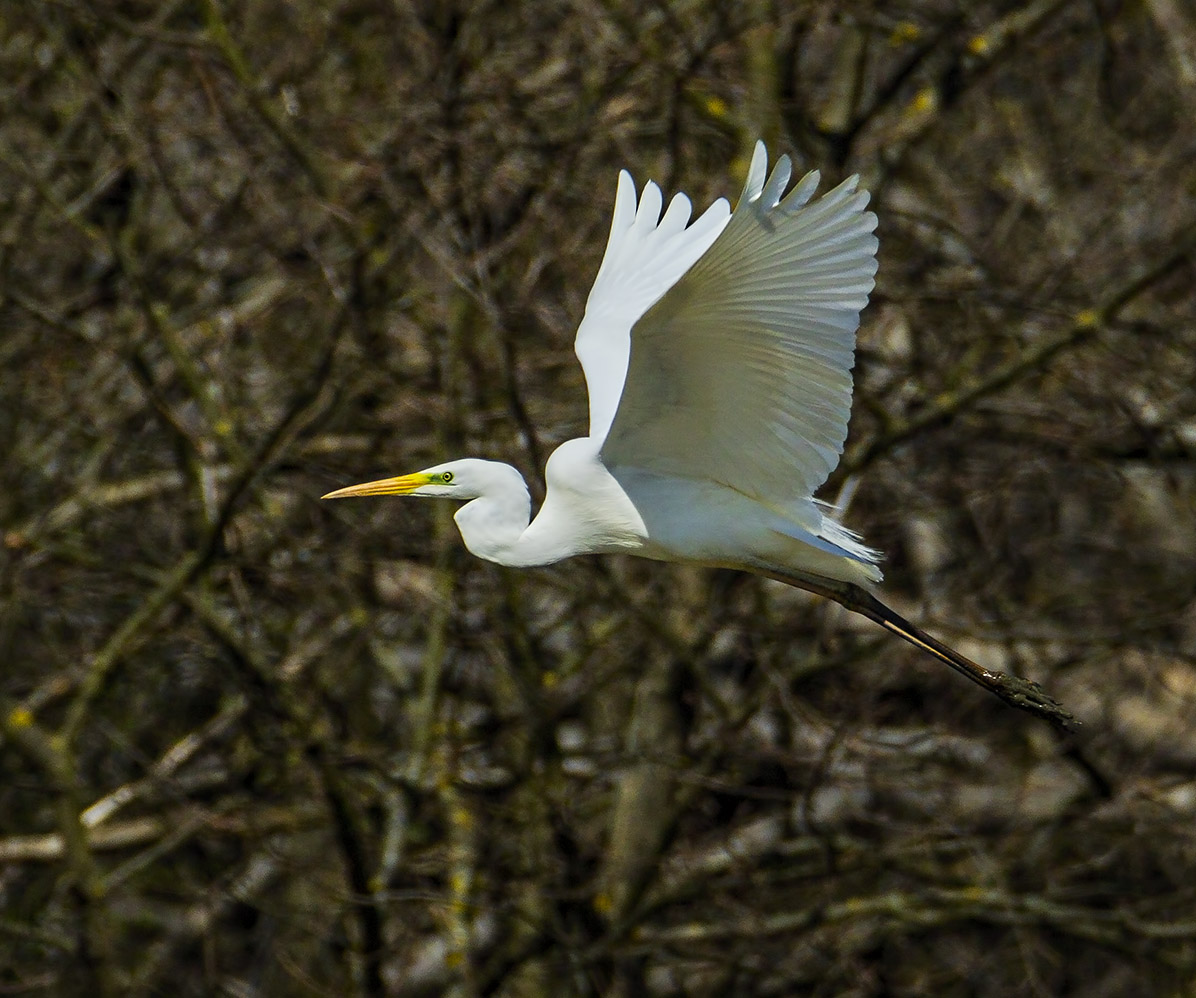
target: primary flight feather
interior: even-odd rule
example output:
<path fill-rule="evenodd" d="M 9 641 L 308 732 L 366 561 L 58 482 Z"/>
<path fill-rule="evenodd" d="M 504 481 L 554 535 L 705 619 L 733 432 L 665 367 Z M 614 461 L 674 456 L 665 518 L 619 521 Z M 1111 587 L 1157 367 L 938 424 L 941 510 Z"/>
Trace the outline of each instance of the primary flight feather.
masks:
<path fill-rule="evenodd" d="M 1013 704 L 1066 727 L 1071 717 L 1032 682 L 985 669 L 929 636 L 885 606 L 863 587 L 880 581 L 879 554 L 837 522 L 813 495 L 837 465 L 847 435 L 856 331 L 877 271 L 876 219 L 855 176 L 813 201 L 820 175 L 811 171 L 789 193 L 790 160 L 782 155 L 769 176 L 765 146 L 757 142 L 742 194 L 734 210 L 721 198 L 691 223 L 691 203 L 683 193 L 675 195 L 662 215 L 662 191 L 650 181 L 639 197 L 627 171 L 619 174 L 609 240 L 575 339 L 589 394 L 590 434 L 562 444 L 547 461 L 545 502 L 533 521 L 527 483 L 507 464 L 475 459 L 447 462 L 417 473 L 339 489 L 323 498 L 397 494 L 465 499 L 455 518 L 467 548 L 482 558 L 510 566 L 544 565 L 578 554 L 615 552 L 750 571 L 823 595 L 873 619 Z"/>

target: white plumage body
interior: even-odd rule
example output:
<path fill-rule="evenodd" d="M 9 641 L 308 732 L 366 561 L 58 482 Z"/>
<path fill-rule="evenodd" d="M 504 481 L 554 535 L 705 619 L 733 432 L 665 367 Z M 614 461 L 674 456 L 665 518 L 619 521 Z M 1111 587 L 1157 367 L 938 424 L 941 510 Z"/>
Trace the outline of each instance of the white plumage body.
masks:
<path fill-rule="evenodd" d="M 582 553 L 627 553 L 664 561 L 680 561 L 752 571 L 801 567 L 820 575 L 852 582 L 875 581 L 879 576 L 871 554 L 812 500 L 792 501 L 784 508 L 768 508 L 759 499 L 715 482 L 692 480 L 632 467 L 608 469 L 597 459 L 598 448 L 592 437 L 567 441 L 552 454 L 546 472 L 548 494 L 540 511 L 514 547 L 470 549 L 482 558 L 525 567 L 549 563 Z M 468 545 L 473 534 L 470 509 L 478 500 L 458 511 L 457 519 Z M 584 539 L 572 550 L 561 550 L 558 540 L 566 534 Z"/>

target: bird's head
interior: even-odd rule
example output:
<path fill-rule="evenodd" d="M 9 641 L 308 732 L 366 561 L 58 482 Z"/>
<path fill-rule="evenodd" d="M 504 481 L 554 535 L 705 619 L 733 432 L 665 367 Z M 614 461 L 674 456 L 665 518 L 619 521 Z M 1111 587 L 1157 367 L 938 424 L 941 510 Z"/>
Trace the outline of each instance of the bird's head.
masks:
<path fill-rule="evenodd" d="M 522 478 L 510 466 L 480 459 L 465 459 L 445 463 L 408 475 L 381 479 L 339 489 L 322 496 L 323 500 L 365 496 L 401 495 L 442 497 L 468 501 L 490 494 L 514 474 L 519 480 L 519 486 L 523 486 Z"/>

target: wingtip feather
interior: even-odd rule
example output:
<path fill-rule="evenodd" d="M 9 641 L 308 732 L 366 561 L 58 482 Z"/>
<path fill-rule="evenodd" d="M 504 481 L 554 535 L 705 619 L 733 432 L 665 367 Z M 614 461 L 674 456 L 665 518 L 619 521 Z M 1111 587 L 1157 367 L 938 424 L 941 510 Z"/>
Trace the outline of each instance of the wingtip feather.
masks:
<path fill-rule="evenodd" d="M 655 229 L 660 219 L 663 202 L 663 195 L 658 185 L 652 181 L 648 181 L 644 186 L 636 213 L 636 223 Z"/>
<path fill-rule="evenodd" d="M 616 240 L 616 235 L 631 224 L 636 211 L 637 195 L 634 179 L 626 169 L 619 171 L 618 177 L 615 200 L 612 216 L 610 237 L 608 245 Z"/>
<path fill-rule="evenodd" d="M 765 188 L 760 197 L 760 203 L 765 210 L 771 210 L 779 203 L 792 175 L 792 164 L 790 159 L 786 154 L 779 157 Z"/>
<path fill-rule="evenodd" d="M 767 167 L 767 152 L 763 140 L 756 140 L 741 199 L 746 202 L 754 201 L 760 196 L 766 179 Z"/>

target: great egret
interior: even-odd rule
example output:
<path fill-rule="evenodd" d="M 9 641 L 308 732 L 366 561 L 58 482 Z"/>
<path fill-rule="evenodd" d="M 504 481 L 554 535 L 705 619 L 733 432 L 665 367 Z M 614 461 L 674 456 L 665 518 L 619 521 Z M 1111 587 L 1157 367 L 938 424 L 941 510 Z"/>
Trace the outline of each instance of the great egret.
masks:
<path fill-rule="evenodd" d="M 1065 727 L 1071 716 L 1032 682 L 985 669 L 913 626 L 863 587 L 881 581 L 880 554 L 831 517 L 832 509 L 812 497 L 838 463 L 847 433 L 856 331 L 877 271 L 876 219 L 855 176 L 812 202 L 820 174 L 809 172 L 786 196 L 791 164 L 783 155 L 768 177 L 765 146 L 757 142 L 742 195 L 734 211 L 720 198 L 690 225 L 690 199 L 678 192 L 661 218 L 662 191 L 650 181 L 639 198 L 629 172 L 619 174 L 609 240 L 574 343 L 588 386 L 590 435 L 561 444 L 546 463 L 546 498 L 534 521 L 526 481 L 511 465 L 480 459 L 453 460 L 412 474 L 342 488 L 322 498 L 388 495 L 436 496 L 467 501 L 454 515 L 466 547 L 477 556 L 507 566 L 540 566 L 579 554 L 617 552 L 752 572 L 819 594 L 877 622 L 1006 700 Z"/>

